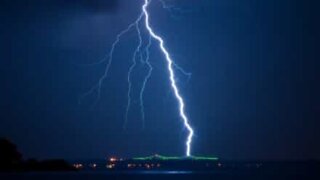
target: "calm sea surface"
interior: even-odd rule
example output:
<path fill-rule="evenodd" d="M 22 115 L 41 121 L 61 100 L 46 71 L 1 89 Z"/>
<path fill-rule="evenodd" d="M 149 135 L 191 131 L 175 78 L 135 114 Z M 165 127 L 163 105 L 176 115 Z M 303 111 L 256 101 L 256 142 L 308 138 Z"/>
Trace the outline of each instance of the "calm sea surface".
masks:
<path fill-rule="evenodd" d="M 237 173 L 230 172 L 220 173 L 222 172 L 217 173 L 180 171 L 145 171 L 125 172 L 121 172 L 89 171 L 87 172 L 41 172 L 19 173 L 0 173 L 0 180 L 9 180 L 13 179 L 26 180 L 38 180 L 42 179 L 51 180 L 67 180 L 71 179 L 84 180 L 88 179 L 93 180 L 121 179 L 127 180 L 137 179 L 142 180 L 146 179 L 155 180 L 177 180 L 181 179 L 200 180 L 221 180 L 227 179 L 234 180 L 255 180 L 259 179 L 274 180 L 281 180 L 300 179 L 307 180 L 312 179 L 319 180 L 320 178 L 315 176 L 315 174 L 311 174 L 295 172 L 289 173 L 274 172 L 268 173 Z"/>

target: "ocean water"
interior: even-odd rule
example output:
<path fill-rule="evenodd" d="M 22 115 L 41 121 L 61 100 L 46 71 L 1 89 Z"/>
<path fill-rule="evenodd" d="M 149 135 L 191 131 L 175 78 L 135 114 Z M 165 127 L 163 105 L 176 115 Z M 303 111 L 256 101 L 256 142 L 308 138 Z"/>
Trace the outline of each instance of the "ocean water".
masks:
<path fill-rule="evenodd" d="M 117 172 L 95 171 L 82 171 L 80 172 L 39 172 L 17 173 L 0 173 L 0 180 L 9 180 L 13 179 L 26 180 L 67 180 L 71 179 L 84 180 L 100 180 L 117 179 L 130 180 L 134 179 L 145 180 L 178 180 L 182 179 L 193 180 L 249 180 L 257 180 L 261 179 L 270 180 L 292 180 L 298 179 L 309 180 L 311 179 L 320 180 L 319 174 L 312 174 L 301 172 L 296 172 L 284 173 L 280 172 L 258 173 L 225 172 L 224 173 L 220 172 L 219 173 L 211 172 L 201 172 L 179 171 L 153 171 Z"/>

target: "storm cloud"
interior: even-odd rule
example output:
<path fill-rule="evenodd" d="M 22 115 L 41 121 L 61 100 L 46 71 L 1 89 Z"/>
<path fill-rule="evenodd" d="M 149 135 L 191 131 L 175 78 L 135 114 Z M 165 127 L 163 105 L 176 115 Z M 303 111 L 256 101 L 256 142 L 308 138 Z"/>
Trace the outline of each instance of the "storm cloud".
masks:
<path fill-rule="evenodd" d="M 118 0 L 45 0 L 47 1 L 41 0 L 23 0 L 25 1 L 17 0 L 4 0 L 0 2 L 0 10 L 3 12 L 9 12 L 14 10 L 15 13 L 20 12 L 28 12 L 34 14 L 46 12 L 69 11 L 75 11 L 83 13 L 100 13 L 111 12 L 116 10 L 118 6 Z"/>

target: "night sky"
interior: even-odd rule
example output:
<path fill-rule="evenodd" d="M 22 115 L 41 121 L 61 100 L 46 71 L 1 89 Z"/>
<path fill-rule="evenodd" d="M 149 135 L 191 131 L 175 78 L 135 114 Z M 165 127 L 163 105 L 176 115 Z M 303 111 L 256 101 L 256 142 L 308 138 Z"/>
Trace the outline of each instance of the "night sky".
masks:
<path fill-rule="evenodd" d="M 139 111 L 138 90 L 141 85 L 140 73 L 146 70 L 138 65 L 133 77 L 133 103 L 129 116 L 128 127 L 126 131 L 122 128 L 127 100 L 127 73 L 134 49 L 138 42 L 136 34 L 133 30 L 123 38 L 114 55 L 114 61 L 108 77 L 104 82 L 100 101 L 93 107 L 94 95 L 85 97 L 79 104 L 79 97 L 93 86 L 103 73 L 106 64 L 91 66 L 83 65 L 97 62 L 107 54 L 117 34 L 136 18 L 141 10 L 142 0 L 73 0 L 69 1 L 57 0 L 1 0 L 0 5 L 0 83 L 0 137 L 5 137 L 13 141 L 27 158 L 101 158 L 112 155 L 128 157 L 148 155 L 156 153 L 167 155 L 184 155 L 185 148 L 184 143 L 187 133 L 179 117 L 177 103 L 171 90 L 165 61 L 155 42 L 151 50 L 151 62 L 155 69 L 145 92 L 146 126 L 143 130 Z M 320 84 L 320 57 L 319 52 L 320 32 L 318 3 L 308 0 L 176 0 L 167 0 L 168 4 L 181 8 L 181 11 L 170 12 L 161 8 L 161 4 L 155 0 L 150 7 L 150 20 L 153 27 L 166 41 L 166 45 L 176 63 L 193 74 L 190 80 L 177 71 L 178 84 L 185 99 L 187 113 L 195 132 L 192 148 L 192 153 L 196 155 L 211 155 L 229 159 L 299 159 L 320 158 Z"/>

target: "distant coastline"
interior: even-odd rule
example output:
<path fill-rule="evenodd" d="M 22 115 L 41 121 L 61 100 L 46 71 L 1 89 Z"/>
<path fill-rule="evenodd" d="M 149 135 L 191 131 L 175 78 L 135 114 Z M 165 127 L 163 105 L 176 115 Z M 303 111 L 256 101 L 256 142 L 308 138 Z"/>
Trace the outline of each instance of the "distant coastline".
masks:
<path fill-rule="evenodd" d="M 162 172 L 167 173 L 173 172 L 177 173 L 182 172 L 198 173 L 233 174 L 244 174 L 253 175 L 257 173 L 266 175 L 278 173 L 288 175 L 293 175 L 296 173 L 314 175 L 319 177 L 320 169 L 320 161 L 316 160 L 302 161 L 239 161 L 221 160 L 216 157 L 199 157 L 195 156 L 185 157 L 170 157 L 158 155 L 149 156 L 145 157 L 131 158 L 124 159 L 124 158 L 111 157 L 107 159 L 96 160 L 78 161 L 69 162 L 65 160 L 61 159 L 41 160 L 31 159 L 25 160 L 22 155 L 17 149 L 15 144 L 4 138 L 0 138 L 0 173 L 7 172 L 47 172 L 51 171 L 56 172 L 102 172 L 119 173 L 119 174 L 147 172 L 160 173 Z"/>

